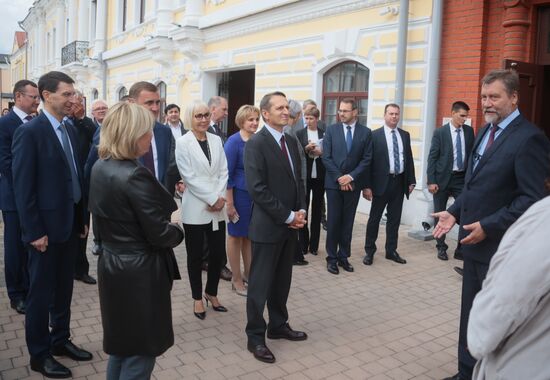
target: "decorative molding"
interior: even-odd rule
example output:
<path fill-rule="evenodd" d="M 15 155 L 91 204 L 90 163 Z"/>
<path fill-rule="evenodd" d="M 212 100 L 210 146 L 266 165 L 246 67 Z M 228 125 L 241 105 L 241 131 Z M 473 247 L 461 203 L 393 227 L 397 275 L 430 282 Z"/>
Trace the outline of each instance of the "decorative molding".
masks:
<path fill-rule="evenodd" d="M 207 2 L 215 6 L 218 6 L 224 3 L 226 1 L 224 0 L 208 0 Z"/>
<path fill-rule="evenodd" d="M 191 59 L 198 59 L 202 58 L 204 49 L 204 39 L 202 31 L 195 27 L 189 26 L 184 26 L 170 32 L 170 36 L 173 40 L 177 46 L 177 50 Z"/>
<path fill-rule="evenodd" d="M 161 36 L 157 36 L 145 41 L 145 48 L 149 53 L 152 60 L 157 63 L 169 69 L 173 62 L 174 49 L 173 42 L 170 38 Z"/>

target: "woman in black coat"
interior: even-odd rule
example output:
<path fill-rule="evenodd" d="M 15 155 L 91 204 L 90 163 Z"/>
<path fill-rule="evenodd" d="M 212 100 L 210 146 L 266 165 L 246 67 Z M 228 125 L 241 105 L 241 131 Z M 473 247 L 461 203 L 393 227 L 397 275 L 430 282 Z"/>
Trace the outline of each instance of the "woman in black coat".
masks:
<path fill-rule="evenodd" d="M 98 152 L 100 159 L 93 167 L 91 177 L 89 207 L 96 221 L 97 234 L 103 243 L 103 253 L 98 262 L 98 278 L 100 305 L 104 337 L 103 341 L 104 351 L 110 355 L 107 370 L 107 380 L 124 379 L 149 379 L 155 364 L 155 358 L 165 352 L 174 342 L 170 295 L 173 279 L 181 279 L 172 249 L 183 241 L 183 232 L 180 227 L 170 222 L 171 214 L 178 208 L 172 197 L 146 168 L 140 165 L 136 159 L 148 152 L 151 142 L 154 119 L 151 113 L 143 107 L 122 101 L 110 109 L 102 125 Z"/>

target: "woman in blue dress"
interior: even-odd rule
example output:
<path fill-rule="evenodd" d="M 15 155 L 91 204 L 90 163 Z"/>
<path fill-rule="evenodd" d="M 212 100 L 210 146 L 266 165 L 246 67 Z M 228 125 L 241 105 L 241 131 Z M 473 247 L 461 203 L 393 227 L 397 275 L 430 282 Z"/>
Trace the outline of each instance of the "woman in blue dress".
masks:
<path fill-rule="evenodd" d="M 251 242 L 248 237 L 248 230 L 252 208 L 252 202 L 246 187 L 243 158 L 245 143 L 258 129 L 260 112 L 257 107 L 250 105 L 242 105 L 236 114 L 235 123 L 241 130 L 228 138 L 224 147 L 228 165 L 228 180 L 226 198 L 227 215 L 229 219 L 228 228 L 227 254 L 232 273 L 232 288 L 238 295 L 247 296 L 247 291 L 244 279 L 248 277 L 251 260 Z M 241 272 L 240 258 L 242 253 L 244 276 Z"/>

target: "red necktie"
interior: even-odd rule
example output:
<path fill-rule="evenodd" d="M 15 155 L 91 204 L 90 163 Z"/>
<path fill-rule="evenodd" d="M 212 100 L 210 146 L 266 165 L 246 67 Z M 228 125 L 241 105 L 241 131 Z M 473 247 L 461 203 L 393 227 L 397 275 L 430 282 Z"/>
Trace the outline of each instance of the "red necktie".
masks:
<path fill-rule="evenodd" d="M 284 135 L 282 135 L 280 140 L 281 146 L 281 150 L 286 161 L 290 166 L 290 161 L 288 155 L 287 149 L 286 146 L 285 139 Z"/>
<path fill-rule="evenodd" d="M 491 128 L 490 134 L 486 145 L 485 150 L 486 151 L 490 148 L 494 141 L 496 131 L 499 129 L 499 126 L 495 124 Z"/>

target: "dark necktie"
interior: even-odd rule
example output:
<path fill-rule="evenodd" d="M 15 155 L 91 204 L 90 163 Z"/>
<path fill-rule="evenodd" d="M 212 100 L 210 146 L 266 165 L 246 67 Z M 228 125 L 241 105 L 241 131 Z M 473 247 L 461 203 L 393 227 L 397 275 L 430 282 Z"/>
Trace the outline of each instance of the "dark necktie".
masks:
<path fill-rule="evenodd" d="M 285 138 L 284 133 L 281 137 L 280 141 L 281 145 L 281 150 L 284 157 L 286 161 L 292 169 L 292 167 L 288 154 L 285 141 Z"/>
<path fill-rule="evenodd" d="M 215 134 L 219 136 L 220 136 L 220 132 L 217 124 L 213 124 L 212 127 L 214 131 Z"/>
<path fill-rule="evenodd" d="M 28 115 L 23 119 L 28 122 L 28 121 L 32 120 L 33 117 L 30 115 Z"/>
<path fill-rule="evenodd" d="M 457 133 L 456 140 L 456 154 L 457 170 L 462 172 L 463 168 L 463 160 L 462 151 L 461 132 L 460 134 L 461 130 L 462 129 L 459 128 L 455 129 L 456 133 Z"/>
<path fill-rule="evenodd" d="M 347 131 L 346 134 L 346 146 L 348 154 L 351 150 L 352 146 L 352 139 L 351 126 L 349 125 L 346 126 Z"/>
<path fill-rule="evenodd" d="M 70 169 L 74 203 L 78 203 L 81 198 L 81 190 L 80 185 L 77 174 L 75 164 L 71 150 L 68 136 L 65 124 L 62 122 L 58 128 L 61 134 L 62 140 L 62 146 Z"/>
<path fill-rule="evenodd" d="M 156 176 L 155 170 L 153 153 L 152 148 L 152 144 L 150 143 L 149 149 L 147 153 L 146 152 L 142 158 L 144 166 L 154 175 L 152 176 Z"/>
<path fill-rule="evenodd" d="M 400 167 L 399 152 L 399 148 L 396 133 L 394 128 L 391 132 L 392 134 L 393 151 L 394 169 L 394 174 L 397 175 L 400 173 Z"/>
<path fill-rule="evenodd" d="M 495 138 L 495 134 L 499 127 L 497 124 L 493 124 L 495 125 L 492 125 L 489 137 L 485 148 L 485 152 L 491 147 L 493 143 Z"/>

